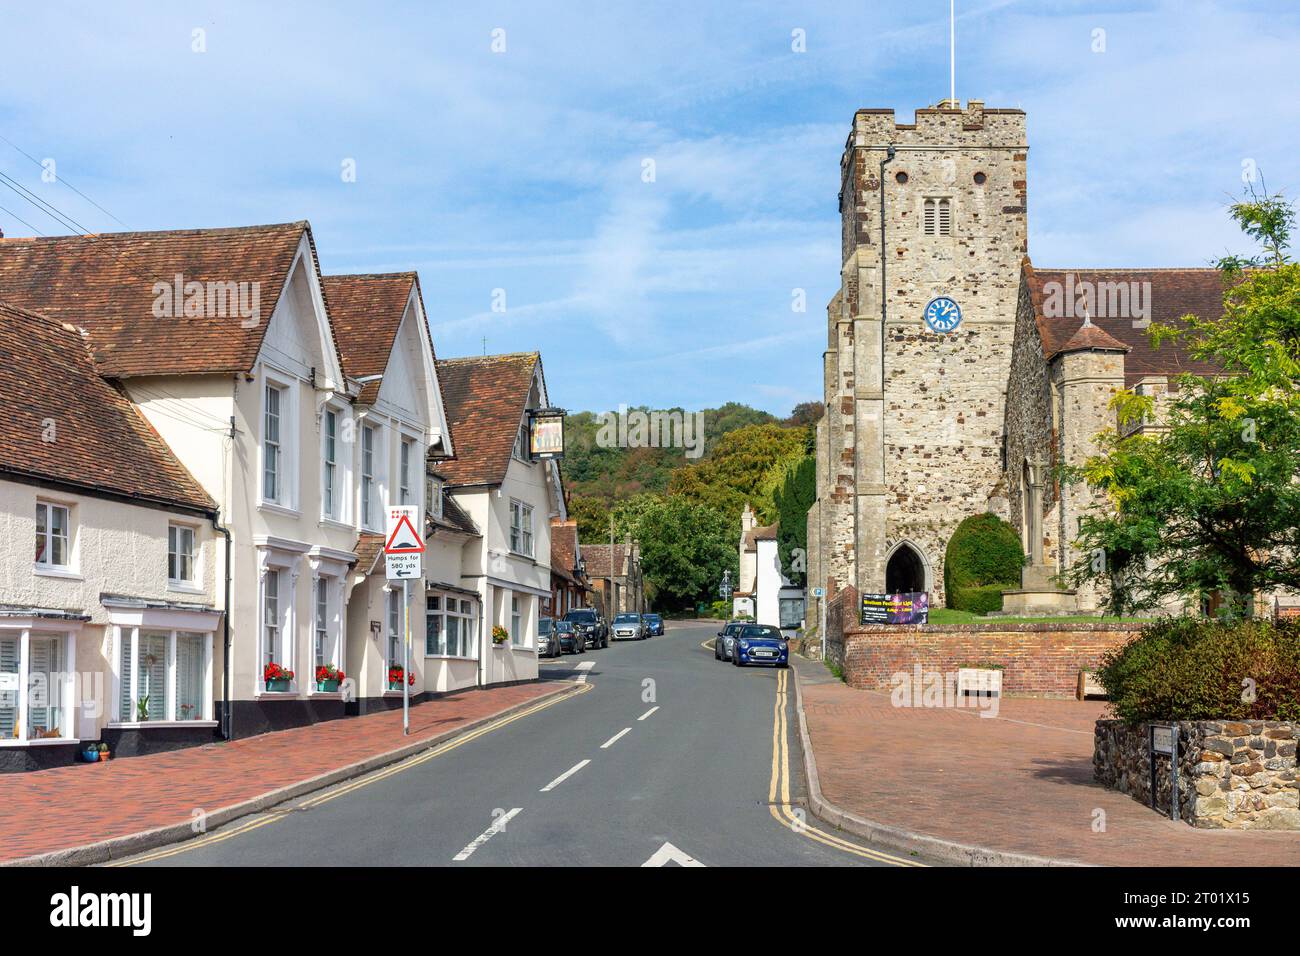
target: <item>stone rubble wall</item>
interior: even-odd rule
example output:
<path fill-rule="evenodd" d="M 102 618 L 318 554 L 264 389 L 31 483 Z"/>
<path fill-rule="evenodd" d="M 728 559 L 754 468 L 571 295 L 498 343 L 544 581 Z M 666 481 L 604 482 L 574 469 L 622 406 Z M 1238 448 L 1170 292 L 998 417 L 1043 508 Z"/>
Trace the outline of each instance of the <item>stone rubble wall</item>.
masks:
<path fill-rule="evenodd" d="M 1195 827 L 1211 829 L 1300 829 L 1300 797 L 1296 777 L 1296 754 L 1300 723 L 1279 721 L 1224 721 L 1177 721 L 1179 760 L 1179 818 Z M 1106 787 L 1126 793 L 1145 805 L 1151 805 L 1151 756 L 1149 750 L 1150 723 L 1131 726 L 1117 720 L 1101 720 L 1096 723 L 1093 764 L 1095 779 Z M 1157 755 L 1156 810 L 1168 817 L 1171 804 L 1171 778 L 1168 755 Z"/>

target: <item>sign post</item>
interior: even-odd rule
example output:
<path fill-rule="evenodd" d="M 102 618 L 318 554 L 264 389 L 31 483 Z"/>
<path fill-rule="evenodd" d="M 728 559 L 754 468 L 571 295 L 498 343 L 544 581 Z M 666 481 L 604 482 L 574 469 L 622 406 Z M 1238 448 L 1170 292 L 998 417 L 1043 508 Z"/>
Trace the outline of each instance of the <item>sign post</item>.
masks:
<path fill-rule="evenodd" d="M 1150 729 L 1149 751 L 1151 775 L 1150 783 L 1152 809 L 1156 809 L 1157 805 L 1156 793 L 1158 776 L 1156 762 L 1157 754 L 1168 755 L 1170 759 L 1171 775 L 1171 799 L 1170 818 L 1175 821 L 1180 819 L 1178 784 L 1178 724 L 1167 725 L 1151 724 Z"/>
<path fill-rule="evenodd" d="M 412 579 L 421 580 L 423 576 L 422 557 L 426 547 L 419 529 L 422 524 L 418 505 L 394 505 L 387 507 L 385 541 L 386 577 L 389 581 L 401 581 L 403 589 L 403 648 L 402 679 L 403 703 L 403 735 L 409 735 L 410 640 L 410 603 L 409 586 Z"/>

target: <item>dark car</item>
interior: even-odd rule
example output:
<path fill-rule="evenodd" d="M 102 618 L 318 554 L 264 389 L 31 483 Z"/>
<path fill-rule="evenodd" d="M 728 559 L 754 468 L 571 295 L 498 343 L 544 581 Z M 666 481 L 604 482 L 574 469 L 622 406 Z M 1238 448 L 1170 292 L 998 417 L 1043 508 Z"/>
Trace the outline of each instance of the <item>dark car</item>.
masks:
<path fill-rule="evenodd" d="M 784 668 L 788 666 L 788 643 L 779 628 L 767 625 L 745 624 L 736 636 L 733 653 L 733 662 L 737 667 L 749 664 L 766 664 Z"/>
<path fill-rule="evenodd" d="M 538 628 L 537 647 L 539 657 L 560 657 L 562 652 L 561 645 L 557 629 L 557 623 L 552 618 L 544 617 L 539 620 Z"/>
<path fill-rule="evenodd" d="M 585 652 L 587 645 L 587 641 L 577 630 L 576 625 L 568 621 L 561 621 L 556 623 L 556 631 L 563 652 L 580 654 Z"/>
<path fill-rule="evenodd" d="M 577 608 L 569 611 L 565 616 L 564 621 L 573 624 L 576 630 L 583 635 L 585 642 L 593 648 L 609 647 L 609 629 L 604 619 L 597 610 L 590 608 Z"/>
<path fill-rule="evenodd" d="M 646 613 L 644 617 L 649 636 L 661 636 L 665 633 L 664 628 L 664 624 L 661 615 L 654 613 Z"/>
<path fill-rule="evenodd" d="M 634 612 L 617 614 L 611 626 L 614 639 L 618 640 L 627 639 L 641 640 L 646 637 L 644 621 L 641 614 Z"/>
<path fill-rule="evenodd" d="M 718 632 L 715 642 L 715 659 L 725 661 L 731 661 L 736 637 L 744 626 L 746 622 L 730 622 L 725 625 L 724 629 Z"/>

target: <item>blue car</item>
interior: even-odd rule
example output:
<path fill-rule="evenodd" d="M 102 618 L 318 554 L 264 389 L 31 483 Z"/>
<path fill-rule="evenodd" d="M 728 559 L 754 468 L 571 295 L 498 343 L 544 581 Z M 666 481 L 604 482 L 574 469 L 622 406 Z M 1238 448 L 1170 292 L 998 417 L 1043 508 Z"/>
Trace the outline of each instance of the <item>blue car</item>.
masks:
<path fill-rule="evenodd" d="M 747 664 L 764 664 L 784 668 L 788 666 L 788 643 L 779 628 L 765 625 L 746 624 L 736 636 L 732 658 L 735 666 L 743 666 Z"/>
<path fill-rule="evenodd" d="M 648 634 L 652 636 L 661 636 L 665 634 L 663 621 L 661 615 L 657 614 L 648 613 L 644 615 Z"/>

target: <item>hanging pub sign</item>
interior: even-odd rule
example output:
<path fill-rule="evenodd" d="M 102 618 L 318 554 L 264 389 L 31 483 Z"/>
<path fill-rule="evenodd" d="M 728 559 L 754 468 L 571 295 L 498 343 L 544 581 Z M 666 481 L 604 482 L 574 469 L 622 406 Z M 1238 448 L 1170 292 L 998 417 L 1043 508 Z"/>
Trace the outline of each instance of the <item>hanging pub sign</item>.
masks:
<path fill-rule="evenodd" d="M 928 620 L 928 592 L 907 592 L 894 594 L 863 594 L 861 598 L 861 615 L 860 619 L 862 624 L 926 624 Z"/>
<path fill-rule="evenodd" d="M 555 408 L 529 410 L 529 458 L 534 461 L 560 459 L 564 458 L 564 426 L 565 410 Z"/>

